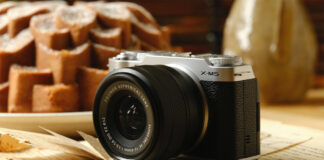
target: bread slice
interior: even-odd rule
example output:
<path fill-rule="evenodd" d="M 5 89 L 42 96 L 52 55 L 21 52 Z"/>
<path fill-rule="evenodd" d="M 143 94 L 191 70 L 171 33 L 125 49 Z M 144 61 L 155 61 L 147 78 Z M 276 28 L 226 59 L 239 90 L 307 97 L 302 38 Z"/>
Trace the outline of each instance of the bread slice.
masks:
<path fill-rule="evenodd" d="M 0 14 L 3 14 L 7 13 L 7 12 L 9 9 L 14 7 L 17 6 L 18 3 L 13 1 L 8 1 L 0 3 Z"/>
<path fill-rule="evenodd" d="M 8 95 L 9 85 L 9 84 L 7 82 L 5 83 L 0 84 L 0 112 L 7 112 Z"/>
<path fill-rule="evenodd" d="M 180 46 L 173 46 L 170 50 L 170 51 L 177 52 L 184 52 L 184 49 Z"/>
<path fill-rule="evenodd" d="M 43 1 L 35 1 L 30 4 L 34 6 L 39 6 L 48 8 L 51 12 L 54 12 L 58 7 L 62 6 L 66 6 L 68 5 L 66 1 L 58 0 L 47 0 Z"/>
<path fill-rule="evenodd" d="M 108 70 L 104 70 L 91 68 L 85 67 L 80 67 L 78 71 L 78 79 L 80 95 L 80 102 L 82 110 L 87 111 L 88 111 L 92 110 L 97 89 L 104 77 L 108 75 Z"/>
<path fill-rule="evenodd" d="M 10 69 L 9 80 L 9 84 L 11 87 L 9 88 L 8 103 L 8 112 L 31 112 L 32 110 L 32 94 L 33 86 L 36 84 L 52 84 L 52 72 L 49 70 L 37 70 L 36 68 L 32 67 L 26 67 L 15 65 L 13 65 Z"/>
<path fill-rule="evenodd" d="M 163 43 L 164 39 L 163 39 L 161 31 L 151 23 L 147 23 L 139 21 L 135 16 L 132 16 L 132 29 L 133 33 L 137 36 L 143 41 L 144 41 L 149 44 L 158 49 L 162 49 L 163 47 Z"/>
<path fill-rule="evenodd" d="M 6 14 L 2 14 L 4 15 L 0 15 L 0 35 L 6 33 L 7 32 L 8 22 L 8 18 Z"/>
<path fill-rule="evenodd" d="M 122 44 L 123 48 L 127 48 L 130 46 L 131 42 L 131 13 L 125 8 L 119 5 L 109 5 L 109 3 L 108 3 L 104 5 L 97 6 L 96 9 L 98 16 L 99 22 L 104 26 L 108 28 L 113 28 L 117 27 L 122 28 L 122 36 L 123 34 L 122 40 Z"/>
<path fill-rule="evenodd" d="M 35 52 L 34 39 L 32 35 L 28 29 L 26 29 L 21 32 L 14 38 L 10 38 L 8 34 L 3 34 L 5 35 L 0 36 L 0 83 L 6 82 L 8 81 L 8 77 L 9 69 L 12 64 L 29 65 L 34 65 L 35 59 Z"/>
<path fill-rule="evenodd" d="M 141 42 L 137 36 L 132 34 L 132 38 L 131 36 L 132 40 L 132 43 L 130 47 L 126 49 L 129 50 L 137 51 L 141 50 Z"/>
<path fill-rule="evenodd" d="M 54 85 L 36 85 L 33 87 L 32 106 L 32 112 L 36 112 L 36 113 L 40 112 L 44 113 L 45 112 L 71 112 L 78 111 L 79 109 L 79 94 L 78 85 L 76 84 L 67 85 L 61 84 L 58 84 Z"/>
<path fill-rule="evenodd" d="M 89 30 L 95 26 L 96 24 L 96 13 L 93 11 L 85 7 L 77 6 L 62 6 L 58 8 L 57 8 L 54 15 L 55 19 L 56 27 L 60 29 L 67 28 L 70 30 L 73 44 L 75 47 L 84 43 L 88 40 L 88 36 Z"/>
<path fill-rule="evenodd" d="M 94 43 L 92 46 L 93 46 L 92 62 L 92 66 L 96 67 L 94 68 L 104 69 L 108 69 L 108 66 L 107 66 L 109 58 L 114 57 L 120 53 L 121 51 L 122 50 L 111 47 L 106 46 Z"/>
<path fill-rule="evenodd" d="M 59 29 L 56 28 L 54 18 L 52 14 L 45 14 L 41 15 L 33 16 L 30 22 L 30 30 L 33 35 L 34 36 L 37 43 L 41 43 L 50 48 L 57 50 L 68 48 L 69 44 L 70 33 L 68 29 L 67 28 Z"/>
<path fill-rule="evenodd" d="M 159 26 L 154 18 L 150 13 L 149 11 L 148 11 L 143 7 L 135 3 L 129 2 L 111 2 L 108 4 L 115 5 L 120 5 L 126 8 L 134 14 L 138 20 L 145 23 L 149 23 L 154 25 L 155 27 L 159 28 Z"/>
<path fill-rule="evenodd" d="M 150 44 L 144 41 L 140 41 L 141 49 L 144 51 L 153 51 L 160 50 L 156 48 Z"/>
<path fill-rule="evenodd" d="M 49 11 L 47 7 L 38 6 L 26 5 L 22 5 L 17 7 L 9 9 L 7 14 L 9 23 L 8 26 L 8 32 L 11 38 L 15 37 L 18 33 L 29 26 L 29 22 L 32 17 L 33 16 L 39 14 L 46 13 L 50 12 Z"/>
<path fill-rule="evenodd" d="M 91 2 L 87 1 L 74 1 L 73 5 L 76 6 L 80 6 L 87 7 L 87 8 L 95 10 L 96 7 L 101 5 L 105 5 L 107 3 L 103 0 L 99 0 L 101 1 L 89 1 Z"/>
<path fill-rule="evenodd" d="M 162 27 L 161 28 L 162 36 L 164 40 L 163 47 L 162 49 L 169 50 L 171 49 L 171 33 L 172 35 L 171 30 L 172 29 L 168 26 L 164 26 Z"/>
<path fill-rule="evenodd" d="M 75 82 L 76 80 L 76 76 L 77 68 L 80 66 L 90 66 L 91 61 L 90 58 L 91 46 L 89 42 L 87 42 L 77 47 L 70 50 L 55 50 L 51 49 L 40 43 L 35 44 L 37 48 L 36 55 L 36 65 L 38 69 L 44 69 L 48 68 L 52 70 L 53 72 L 54 79 L 54 83 L 58 83 L 71 84 Z"/>
<path fill-rule="evenodd" d="M 116 48 L 121 48 L 122 30 L 121 28 L 117 28 L 105 29 L 98 27 L 97 27 L 90 30 L 90 37 L 92 41 L 93 42 L 101 44 L 106 46 L 110 46 Z"/>
<path fill-rule="evenodd" d="M 155 48 L 159 49 L 163 49 L 167 47 L 164 47 L 169 45 L 165 42 L 162 32 L 162 29 L 157 23 L 151 14 L 143 7 L 137 4 L 129 2 L 112 2 L 111 5 L 118 5 L 128 9 L 129 10 L 134 14 L 131 16 L 132 28 L 133 33 L 137 35 L 137 37 L 148 44 L 149 44 Z M 166 31 L 166 28 L 164 28 L 164 31 Z"/>
<path fill-rule="evenodd" d="M 164 37 L 163 32 L 164 31 L 168 32 L 167 28 L 161 28 L 157 23 L 153 16 L 143 7 L 135 3 L 129 2 L 112 2 L 109 4 L 114 5 L 118 5 L 123 6 L 123 7 L 128 9 L 133 15 L 131 19 L 132 21 L 132 31 L 143 41 L 157 49 L 165 49 L 170 48 L 169 42 L 167 40 L 169 39 L 162 39 L 167 37 L 168 36 Z M 167 42 L 164 41 L 166 40 Z"/>

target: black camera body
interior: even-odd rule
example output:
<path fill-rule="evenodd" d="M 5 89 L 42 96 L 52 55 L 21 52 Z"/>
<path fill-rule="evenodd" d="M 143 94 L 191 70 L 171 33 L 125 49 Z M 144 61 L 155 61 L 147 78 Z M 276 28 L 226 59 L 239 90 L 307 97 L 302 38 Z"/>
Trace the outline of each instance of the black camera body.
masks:
<path fill-rule="evenodd" d="M 190 53 L 146 52 L 125 52 L 109 60 L 109 68 L 112 72 L 104 79 L 98 89 L 94 105 L 93 118 L 97 135 L 102 145 L 110 156 L 116 159 L 140 159 L 151 160 L 166 159 L 174 157 L 193 157 L 197 159 L 257 159 L 260 153 L 260 118 L 258 85 L 251 66 L 242 63 L 241 57 L 206 54 L 202 55 L 190 55 Z"/>
<path fill-rule="evenodd" d="M 254 158 L 256 159 L 260 152 L 260 124 L 258 92 L 257 81 L 256 79 L 249 79 L 247 80 L 232 82 L 222 82 L 200 81 L 201 84 L 206 94 L 209 107 L 209 124 L 204 138 L 198 147 L 188 154 L 197 157 L 201 157 L 215 159 L 238 159 L 248 157 Z"/>

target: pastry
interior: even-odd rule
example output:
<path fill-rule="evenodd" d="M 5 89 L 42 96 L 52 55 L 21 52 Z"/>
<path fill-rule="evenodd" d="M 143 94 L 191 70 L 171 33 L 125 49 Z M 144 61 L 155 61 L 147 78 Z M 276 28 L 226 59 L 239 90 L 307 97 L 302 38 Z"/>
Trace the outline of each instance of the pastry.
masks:
<path fill-rule="evenodd" d="M 0 86 L 0 112 L 62 112 L 84 110 L 91 110 L 97 88 L 102 79 L 108 74 L 108 60 L 126 50 L 171 50 L 170 39 L 171 31 L 169 27 L 160 27 L 151 14 L 143 7 L 131 2 L 108 2 L 103 1 L 89 2 L 75 2 L 72 6 L 66 1 L 49 1 L 15 2 L 0 2 L 0 84 L 7 83 Z M 37 66 L 35 67 L 23 67 L 21 66 Z M 72 101 L 65 101 L 65 97 Z M 2 94 L 7 90 L 8 94 Z M 8 102 L 2 99 L 10 100 Z"/>
<path fill-rule="evenodd" d="M 95 43 L 101 44 L 106 46 L 110 46 L 116 48 L 121 48 L 122 30 L 120 29 L 122 28 L 101 29 L 103 28 L 97 27 L 90 30 L 90 36 L 91 40 Z"/>
<path fill-rule="evenodd" d="M 161 27 L 162 36 L 164 41 L 163 44 L 163 48 L 165 48 L 169 50 L 171 47 L 171 28 L 167 26 L 162 26 L 164 27 Z"/>
<path fill-rule="evenodd" d="M 80 6 L 87 7 L 87 8 L 95 10 L 96 7 L 100 5 L 105 5 L 106 2 L 102 0 L 98 0 L 100 1 L 74 1 L 73 5 L 76 6 Z"/>
<path fill-rule="evenodd" d="M 54 83 L 59 83 L 70 84 L 75 82 L 77 69 L 80 66 L 90 66 L 90 54 L 91 50 L 89 41 L 75 48 L 68 50 L 55 50 L 51 49 L 40 43 L 37 44 L 37 50 L 36 65 L 38 69 L 45 69 L 47 68 L 52 70 L 53 71 Z"/>
<path fill-rule="evenodd" d="M 66 6 L 68 5 L 66 1 L 60 0 L 45 0 L 43 1 L 35 1 L 31 3 L 31 5 L 36 6 L 46 7 L 48 9 L 52 12 L 56 10 L 58 7 L 62 6 Z"/>
<path fill-rule="evenodd" d="M 99 22 L 104 26 L 108 28 L 113 28 L 118 27 L 122 28 L 122 33 L 123 37 L 122 40 L 122 44 L 123 48 L 127 48 L 130 46 L 131 42 L 131 13 L 125 8 L 118 5 L 109 5 L 109 2 L 108 4 L 102 5 L 97 5 L 96 9 L 98 16 Z"/>
<path fill-rule="evenodd" d="M 137 18 L 138 19 L 143 22 L 152 24 L 156 27 L 159 28 L 159 26 L 153 16 L 143 7 L 135 3 L 129 2 L 112 2 L 108 4 L 115 5 L 119 5 L 124 7 L 129 10 L 132 14 L 134 14 Z"/>
<path fill-rule="evenodd" d="M 98 44 L 95 44 L 95 42 L 92 46 L 93 50 L 92 59 L 92 65 L 97 68 L 102 69 L 108 69 L 107 65 L 108 63 L 108 59 L 117 55 L 122 51 L 119 49 Z"/>
<path fill-rule="evenodd" d="M 141 50 L 141 42 L 138 38 L 137 36 L 132 34 L 131 38 L 132 42 L 130 47 L 126 49 L 128 50 L 132 50 L 137 51 Z"/>
<path fill-rule="evenodd" d="M 108 73 L 108 70 L 104 70 L 91 68 L 85 67 L 80 67 L 78 71 L 78 79 L 80 94 L 80 102 L 82 110 L 83 110 L 87 111 L 92 110 L 95 96 L 97 89 L 99 85 L 103 79 Z"/>
<path fill-rule="evenodd" d="M 145 42 L 158 49 L 162 49 L 163 47 L 163 39 L 161 31 L 151 23 L 147 23 L 139 21 L 135 16 L 132 16 L 132 29 L 134 33 L 140 40 Z"/>
<path fill-rule="evenodd" d="M 32 17 L 33 16 L 38 14 L 47 13 L 50 11 L 45 7 L 39 6 L 26 5 L 22 5 L 17 7 L 9 9 L 7 13 L 8 19 L 8 32 L 11 38 L 15 37 L 18 33 L 29 26 L 29 22 Z"/>
<path fill-rule="evenodd" d="M 52 14 L 44 14 L 42 15 L 38 15 L 33 17 L 30 22 L 30 30 L 33 35 L 34 36 L 37 43 L 41 43 L 49 48 L 51 48 L 57 50 L 63 49 L 69 47 L 70 32 L 67 28 L 59 29 L 56 28 L 54 18 Z"/>
<path fill-rule="evenodd" d="M 9 84 L 7 82 L 5 83 L 0 84 L 0 112 L 7 112 L 8 95 L 9 85 Z"/>
<path fill-rule="evenodd" d="M 79 109 L 79 94 L 78 85 L 76 84 L 67 85 L 61 84 L 57 84 L 55 85 L 35 85 L 33 88 L 32 109 L 33 112 L 71 112 L 78 111 Z"/>
<path fill-rule="evenodd" d="M 8 18 L 6 14 L 2 15 L 0 15 L 0 35 L 6 33 L 7 32 L 8 22 Z"/>
<path fill-rule="evenodd" d="M 0 3 L 0 14 L 4 14 L 7 13 L 7 12 L 9 9 L 14 7 L 17 6 L 18 3 L 13 1 L 6 1 L 8 2 L 4 2 Z"/>
<path fill-rule="evenodd" d="M 145 51 L 152 51 L 159 50 L 153 46 L 152 45 L 147 43 L 148 42 L 142 41 L 140 41 L 141 49 Z"/>
<path fill-rule="evenodd" d="M 32 110 L 32 96 L 33 86 L 36 84 L 52 84 L 52 72 L 49 70 L 37 70 L 36 68 L 32 67 L 26 67 L 15 65 L 13 65 L 10 69 L 9 81 L 9 85 L 12 86 L 9 88 L 8 103 L 8 112 L 31 112 Z"/>
<path fill-rule="evenodd" d="M 93 11 L 85 7 L 77 6 L 62 6 L 58 8 L 57 8 L 54 15 L 55 19 L 56 27 L 60 29 L 67 28 L 70 30 L 73 44 L 75 47 L 84 43 L 88 40 L 88 36 L 89 30 L 95 26 L 96 22 L 96 13 Z"/>
<path fill-rule="evenodd" d="M 17 64 L 30 66 L 35 64 L 35 52 L 34 39 L 32 35 L 27 28 L 21 32 L 14 38 L 10 38 L 8 34 L 1 35 L 0 38 L 0 83 L 8 81 L 8 77 L 9 69 L 12 64 Z"/>

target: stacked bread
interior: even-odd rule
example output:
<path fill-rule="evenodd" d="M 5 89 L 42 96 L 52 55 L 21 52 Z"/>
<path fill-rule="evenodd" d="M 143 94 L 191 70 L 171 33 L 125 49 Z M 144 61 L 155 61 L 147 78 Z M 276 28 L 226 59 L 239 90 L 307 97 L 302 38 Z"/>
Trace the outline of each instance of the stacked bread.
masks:
<path fill-rule="evenodd" d="M 85 110 L 91 110 L 97 88 L 101 81 L 108 73 L 107 63 L 109 58 L 115 56 L 124 50 L 170 50 L 170 30 L 166 27 L 160 27 L 149 12 L 137 4 L 126 2 L 77 2 L 72 6 L 67 5 L 64 1 L 40 1 L 38 2 L 6 2 L 0 3 L 0 112 L 65 112 Z"/>

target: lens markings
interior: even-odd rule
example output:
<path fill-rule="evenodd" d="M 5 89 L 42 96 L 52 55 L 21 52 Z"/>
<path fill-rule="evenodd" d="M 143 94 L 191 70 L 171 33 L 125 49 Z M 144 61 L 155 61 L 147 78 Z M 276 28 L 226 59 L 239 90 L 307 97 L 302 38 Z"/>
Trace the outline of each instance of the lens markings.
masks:
<path fill-rule="evenodd" d="M 136 146 L 132 148 L 127 148 L 121 145 L 114 137 L 111 133 L 112 132 L 108 129 L 108 125 L 107 122 L 109 121 L 108 117 L 102 117 L 102 123 L 101 123 L 103 130 L 106 134 L 107 140 L 111 142 L 109 143 L 117 149 L 122 151 L 131 153 L 140 151 L 143 148 L 147 146 L 150 141 L 152 134 L 152 122 L 146 122 L 148 123 L 144 132 L 145 134 L 142 142 Z M 140 100 L 143 105 L 144 109 L 150 109 L 150 103 L 148 102 L 148 98 L 146 97 L 144 92 L 138 88 L 130 84 L 124 84 L 117 82 L 118 84 L 113 86 L 103 94 L 103 104 L 109 104 L 112 97 L 116 92 L 125 90 L 128 91 L 132 91 Z"/>

